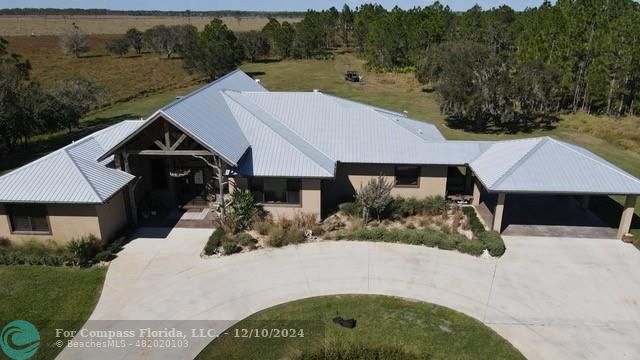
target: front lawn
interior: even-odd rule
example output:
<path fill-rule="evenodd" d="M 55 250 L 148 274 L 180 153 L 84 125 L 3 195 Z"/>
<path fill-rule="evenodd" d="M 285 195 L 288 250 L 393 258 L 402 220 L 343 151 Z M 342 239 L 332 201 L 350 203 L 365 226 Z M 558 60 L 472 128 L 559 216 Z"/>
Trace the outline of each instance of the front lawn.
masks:
<path fill-rule="evenodd" d="M 42 340 L 39 350 L 34 358 L 39 359 L 52 359 L 63 349 L 56 346 L 51 346 L 49 341 L 54 334 L 56 328 L 62 328 L 66 330 L 76 330 L 80 328 L 91 314 L 97 302 L 101 292 L 106 272 L 106 267 L 96 267 L 87 269 L 37 266 L 0 266 L 0 327 L 11 321 L 19 319 L 26 320 L 33 323 L 40 333 Z"/>
<path fill-rule="evenodd" d="M 357 356 L 350 355 L 349 359 L 363 359 L 368 357 L 363 354 L 387 349 L 386 353 L 403 354 L 402 358 L 437 359 L 524 359 L 520 352 L 504 339 L 480 322 L 454 310 L 432 304 L 391 297 L 367 295 L 342 295 L 310 298 L 279 305 L 259 312 L 243 320 L 227 331 L 224 335 L 210 343 L 196 359 L 291 359 L 310 358 L 324 346 L 325 351 L 335 348 L 345 351 L 357 349 Z M 282 320 L 290 320 L 293 327 L 296 322 L 319 330 L 314 338 L 303 341 L 292 339 L 243 338 L 235 336 L 236 330 L 274 327 Z M 356 328 L 350 329 L 339 326 L 331 320 L 338 315 L 345 318 L 356 318 Z"/>

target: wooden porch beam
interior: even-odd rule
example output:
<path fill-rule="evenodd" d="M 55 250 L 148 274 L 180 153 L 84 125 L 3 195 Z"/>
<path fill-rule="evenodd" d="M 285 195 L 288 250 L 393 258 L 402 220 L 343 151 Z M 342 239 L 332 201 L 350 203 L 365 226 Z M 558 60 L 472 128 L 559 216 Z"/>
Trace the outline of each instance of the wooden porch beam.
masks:
<path fill-rule="evenodd" d="M 205 150 L 133 150 L 128 152 L 133 155 L 156 155 L 177 156 L 210 156 L 214 155 L 209 151 Z"/>
<path fill-rule="evenodd" d="M 158 146 L 161 150 L 168 150 L 168 148 L 159 140 L 154 140 L 154 144 Z"/>
<path fill-rule="evenodd" d="M 176 150 L 179 145 L 187 138 L 186 134 L 182 134 L 177 140 L 169 149 L 172 150 Z"/>

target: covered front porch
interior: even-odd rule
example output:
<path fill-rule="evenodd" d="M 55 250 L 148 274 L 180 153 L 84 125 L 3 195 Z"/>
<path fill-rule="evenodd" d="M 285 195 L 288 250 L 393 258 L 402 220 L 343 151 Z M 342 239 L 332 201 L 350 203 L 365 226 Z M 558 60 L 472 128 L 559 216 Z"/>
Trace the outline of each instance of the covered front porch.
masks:
<path fill-rule="evenodd" d="M 145 226 L 164 227 L 181 227 L 192 228 L 213 227 L 217 218 L 224 215 L 223 197 L 228 191 L 226 171 L 232 166 L 215 152 L 207 148 L 194 138 L 170 122 L 159 116 L 124 140 L 112 150 L 116 167 L 136 176 L 136 180 L 130 184 L 126 192 L 131 218 L 137 224 Z"/>

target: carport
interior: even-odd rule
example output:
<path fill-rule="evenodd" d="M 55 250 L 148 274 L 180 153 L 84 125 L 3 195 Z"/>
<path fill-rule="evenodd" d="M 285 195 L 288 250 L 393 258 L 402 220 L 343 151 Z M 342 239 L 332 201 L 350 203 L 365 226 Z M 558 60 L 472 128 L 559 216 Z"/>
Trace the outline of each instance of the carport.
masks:
<path fill-rule="evenodd" d="M 630 229 L 635 209 L 636 197 L 640 192 L 640 181 L 607 161 L 584 149 L 548 137 L 532 139 L 518 140 L 496 143 L 469 165 L 474 174 L 474 204 L 486 226 L 509 235 L 532 236 L 557 236 L 611 238 L 622 238 Z M 609 200 L 609 195 L 623 195 L 625 200 L 616 229 L 594 214 L 592 200 L 597 198 L 600 205 L 603 197 Z"/>

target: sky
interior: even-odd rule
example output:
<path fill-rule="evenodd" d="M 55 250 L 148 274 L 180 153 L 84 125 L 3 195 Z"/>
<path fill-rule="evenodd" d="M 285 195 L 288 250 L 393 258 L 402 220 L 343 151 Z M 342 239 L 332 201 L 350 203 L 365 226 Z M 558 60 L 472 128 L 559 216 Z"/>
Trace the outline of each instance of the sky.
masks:
<path fill-rule="evenodd" d="M 387 0 L 366 0 L 362 1 L 356 0 L 308 0 L 304 1 L 298 0 L 238 0 L 233 1 L 205 0 L 70 0 L 0 0 L 0 8 L 46 8 L 103 8 L 117 10 L 222 10 L 246 10 L 269 11 L 279 10 L 302 11 L 308 9 L 325 9 L 334 6 L 340 9 L 346 3 L 352 7 L 365 3 L 376 2 L 389 9 L 397 5 L 403 8 L 411 8 L 417 6 L 430 5 L 434 1 L 426 0 L 421 1 L 413 0 L 395 1 Z M 440 2 L 447 5 L 452 9 L 456 11 L 466 10 L 477 3 L 484 8 L 490 8 L 506 4 L 517 10 L 540 5 L 543 0 L 441 0 Z"/>

